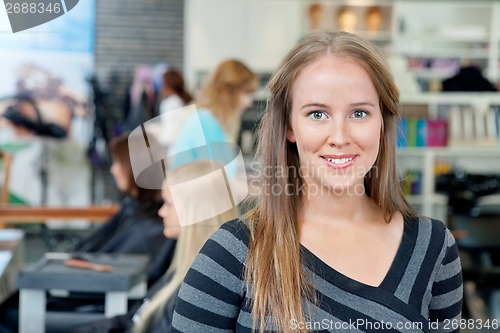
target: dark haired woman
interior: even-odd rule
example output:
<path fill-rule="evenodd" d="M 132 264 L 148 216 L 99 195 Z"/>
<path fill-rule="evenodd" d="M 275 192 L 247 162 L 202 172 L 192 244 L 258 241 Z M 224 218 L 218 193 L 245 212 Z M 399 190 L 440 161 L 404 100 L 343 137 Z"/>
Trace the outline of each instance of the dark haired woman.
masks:
<path fill-rule="evenodd" d="M 117 187 L 125 196 L 122 202 L 120 211 L 109 220 L 85 238 L 73 251 L 78 252 L 107 253 L 123 253 L 146 254 L 151 258 L 148 274 L 148 285 L 152 284 L 164 273 L 171 261 L 175 246 L 175 240 L 165 238 L 163 234 L 163 225 L 162 220 L 157 213 L 162 204 L 160 189 L 153 190 L 140 188 L 134 180 L 130 158 L 127 134 L 111 140 L 110 147 L 113 161 L 110 171 L 114 178 Z"/>
<path fill-rule="evenodd" d="M 184 79 L 181 73 L 174 69 L 169 69 L 163 75 L 163 93 L 166 97 L 161 102 L 159 107 L 160 111 L 162 126 L 162 132 L 160 138 L 161 143 L 168 148 L 173 145 L 178 129 L 183 118 L 176 113 L 168 113 L 181 108 L 189 104 L 192 100 L 192 95 L 186 90 Z"/>

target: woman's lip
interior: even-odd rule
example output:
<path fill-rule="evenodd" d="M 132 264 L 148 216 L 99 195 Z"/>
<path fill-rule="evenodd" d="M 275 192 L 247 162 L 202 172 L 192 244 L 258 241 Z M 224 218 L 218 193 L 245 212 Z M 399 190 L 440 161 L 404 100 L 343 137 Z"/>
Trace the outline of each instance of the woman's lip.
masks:
<path fill-rule="evenodd" d="M 340 155 L 322 155 L 322 157 L 326 159 L 330 158 L 335 159 L 349 158 L 353 158 L 356 157 L 356 154 L 344 154 Z"/>
<path fill-rule="evenodd" d="M 327 156 L 322 156 L 322 157 L 327 164 L 328 167 L 335 169 L 342 169 L 350 167 L 354 162 L 356 158 L 356 155 L 329 155 Z M 338 164 L 331 161 L 328 159 L 346 159 L 345 163 L 340 163 Z"/>

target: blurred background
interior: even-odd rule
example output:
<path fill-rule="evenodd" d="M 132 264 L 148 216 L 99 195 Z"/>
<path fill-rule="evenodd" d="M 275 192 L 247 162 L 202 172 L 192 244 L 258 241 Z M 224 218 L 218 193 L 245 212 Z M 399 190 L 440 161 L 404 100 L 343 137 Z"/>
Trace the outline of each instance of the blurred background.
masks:
<path fill-rule="evenodd" d="M 210 72 L 221 62 L 230 58 L 241 60 L 259 76 L 259 85 L 250 108 L 242 115 L 238 139 L 248 170 L 252 171 L 256 126 L 266 101 L 266 83 L 283 55 L 305 34 L 314 30 L 343 30 L 353 32 L 374 42 L 385 55 L 401 93 L 400 103 L 403 111 L 398 136 L 398 164 L 403 188 L 410 203 L 425 215 L 441 219 L 454 231 L 463 253 L 467 298 L 466 316 L 473 318 L 500 318 L 500 302 L 495 290 L 500 289 L 500 276 L 496 270 L 500 247 L 500 95 L 500 1 L 326 0 L 83 0 L 63 15 L 45 24 L 13 34 L 4 2 L 0 4 L 0 183 L 2 191 L 0 221 L 2 226 L 24 230 L 30 245 L 25 247 L 24 263 L 35 262 L 44 251 L 63 249 L 66 243 L 74 243 L 100 220 L 105 219 L 112 210 L 101 210 L 119 203 L 121 195 L 109 170 L 112 162 L 108 146 L 111 139 L 159 115 L 162 98 L 162 75 L 168 68 L 177 68 L 183 73 L 187 87 L 195 95 Z M 41 211 L 21 216 L 23 207 L 49 208 L 94 207 L 95 211 L 79 214 Z"/>

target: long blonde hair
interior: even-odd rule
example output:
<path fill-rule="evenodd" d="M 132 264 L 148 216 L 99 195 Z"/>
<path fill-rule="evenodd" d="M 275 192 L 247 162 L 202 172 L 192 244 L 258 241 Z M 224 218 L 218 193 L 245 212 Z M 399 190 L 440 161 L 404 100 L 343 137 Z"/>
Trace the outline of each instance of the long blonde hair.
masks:
<path fill-rule="evenodd" d="M 378 92 L 383 120 L 383 133 L 381 139 L 380 152 L 372 170 L 365 177 L 365 191 L 380 207 L 388 223 L 393 213 L 399 211 L 406 217 L 413 217 L 417 214 L 405 201 L 398 181 L 395 156 L 397 120 L 400 112 L 398 107 L 399 93 L 392 77 L 381 55 L 372 44 L 352 34 L 344 32 L 331 33 L 315 32 L 304 37 L 284 58 L 268 84 L 269 94 L 267 105 L 259 130 L 259 139 L 257 152 L 260 162 L 261 169 L 266 171 L 261 180 L 261 190 L 255 207 L 246 214 L 246 219 L 249 226 L 251 239 L 245 275 L 246 283 L 251 287 L 253 295 L 252 308 L 254 329 L 264 331 L 266 320 L 270 315 L 275 330 L 287 333 L 292 331 L 289 324 L 292 319 L 304 323 L 305 313 L 302 304 L 304 297 L 315 303 L 312 287 L 309 283 L 301 264 L 300 247 L 297 218 L 297 211 L 301 200 L 299 188 L 303 182 L 299 173 L 289 172 L 283 177 L 283 170 L 299 170 L 299 159 L 296 145 L 287 141 L 286 135 L 289 124 L 292 85 L 301 71 L 306 67 L 327 54 L 354 61 L 363 66 L 371 78 Z M 275 187 L 283 190 L 276 194 Z M 305 328 L 299 332 L 308 332 Z"/>
<path fill-rule="evenodd" d="M 237 109 L 241 93 L 256 91 L 257 85 L 257 76 L 244 64 L 237 60 L 231 59 L 221 63 L 209 77 L 202 87 L 197 103 L 196 101 L 197 106 L 207 108 L 213 113 L 220 123 L 230 140 L 234 142 L 239 128 L 240 115 Z"/>
<path fill-rule="evenodd" d="M 174 256 L 171 264 L 165 275 L 173 274 L 170 282 L 154 295 L 147 307 L 141 315 L 140 320 L 133 328 L 134 333 L 145 332 L 153 322 L 161 319 L 165 305 L 172 297 L 176 297 L 176 294 L 187 272 L 191 266 L 196 256 L 207 239 L 225 222 L 234 219 L 239 215 L 235 207 L 219 215 L 216 209 L 217 205 L 215 201 L 221 199 L 214 196 L 212 200 L 207 200 L 205 195 L 201 200 L 200 195 L 204 191 L 191 191 L 181 200 L 175 201 L 180 203 L 183 207 L 175 207 L 177 212 L 184 209 L 184 213 L 191 214 L 201 210 L 205 213 L 213 217 L 198 223 L 182 227 L 176 245 Z M 174 169 L 167 174 L 167 179 L 164 186 L 168 186 L 166 183 L 171 184 L 178 184 L 204 176 L 218 169 L 218 166 L 211 161 L 205 160 L 198 160 Z"/>

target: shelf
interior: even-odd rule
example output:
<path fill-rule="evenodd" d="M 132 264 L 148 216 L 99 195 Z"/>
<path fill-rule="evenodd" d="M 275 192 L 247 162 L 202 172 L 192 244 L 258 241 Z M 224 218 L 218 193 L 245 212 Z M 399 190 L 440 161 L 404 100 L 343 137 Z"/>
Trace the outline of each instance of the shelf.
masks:
<path fill-rule="evenodd" d="M 482 197 L 481 196 L 478 200 L 478 206 L 485 207 L 496 207 L 496 208 L 500 207 L 500 194 L 492 194 Z"/>
<path fill-rule="evenodd" d="M 402 50 L 400 49 L 398 53 L 407 56 L 425 58 L 454 58 L 481 59 L 488 59 L 489 55 L 489 51 L 485 49 L 476 51 L 472 51 L 471 49 L 459 48 L 434 49 L 427 47 L 419 47 L 418 50 Z"/>
<path fill-rule="evenodd" d="M 393 13 L 395 29 L 393 33 L 393 49 L 396 54 L 409 57 L 467 59 L 480 64 L 486 77 L 495 84 L 499 80 L 500 74 L 496 64 L 498 57 L 500 36 L 499 32 L 500 12 L 500 1 L 454 1 L 436 0 L 432 1 L 424 0 L 416 0 L 408 1 L 398 0 L 394 2 Z M 440 73 L 435 75 L 424 73 L 418 78 L 441 79 Z"/>
<path fill-rule="evenodd" d="M 372 6 L 375 4 L 380 7 L 388 7 L 392 8 L 394 0 L 379 0 L 375 1 L 371 0 L 345 0 L 341 1 L 336 1 L 339 2 L 339 5 L 343 5 L 355 7 L 365 7 Z"/>
<path fill-rule="evenodd" d="M 406 94 L 401 95 L 400 100 L 400 104 L 430 104 L 453 105 L 473 105 L 477 104 L 500 105 L 500 93 L 454 93 L 450 92 L 448 93 L 428 93 Z"/>
<path fill-rule="evenodd" d="M 409 72 L 416 76 L 416 77 L 426 79 L 437 79 L 441 80 L 452 77 L 456 74 L 457 70 L 453 68 L 451 69 L 439 69 L 425 68 L 411 69 L 410 67 Z"/>
<path fill-rule="evenodd" d="M 490 38 L 486 32 L 484 33 L 455 34 L 440 32 L 432 34 L 426 34 L 408 33 L 402 34 L 398 37 L 404 40 L 417 40 L 421 43 L 480 43 L 488 43 L 490 40 Z"/>
<path fill-rule="evenodd" d="M 414 147 L 398 148 L 397 152 L 398 156 L 407 157 L 422 157 L 426 155 L 445 157 L 485 157 L 500 158 L 500 147 L 491 147 L 471 146 L 469 147 Z"/>

